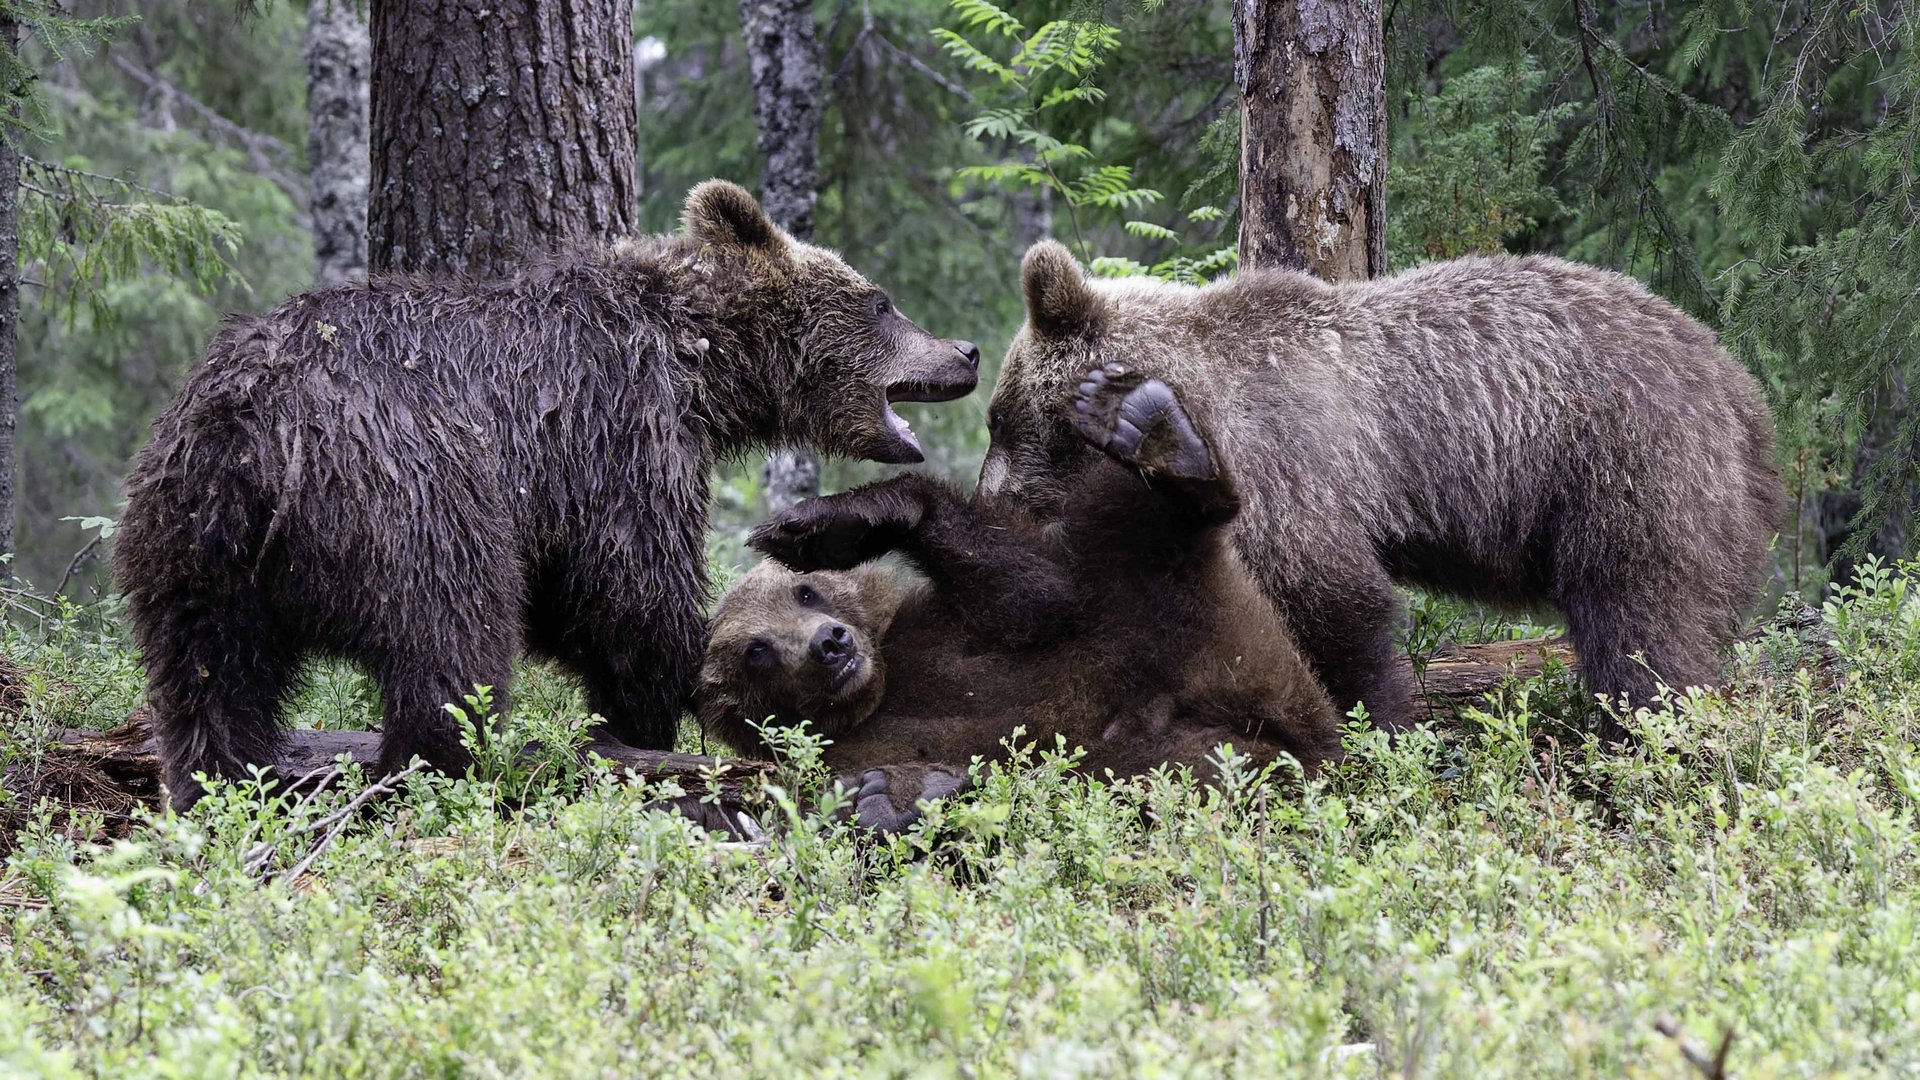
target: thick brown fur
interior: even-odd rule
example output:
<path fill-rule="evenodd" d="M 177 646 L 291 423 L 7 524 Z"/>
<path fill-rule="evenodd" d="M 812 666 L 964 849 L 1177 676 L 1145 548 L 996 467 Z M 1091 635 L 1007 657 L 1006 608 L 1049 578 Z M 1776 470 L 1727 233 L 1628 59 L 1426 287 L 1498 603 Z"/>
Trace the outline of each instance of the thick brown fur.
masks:
<path fill-rule="evenodd" d="M 1092 362 L 1119 361 L 1171 383 L 1213 438 L 1246 503 L 1235 537 L 1249 569 L 1279 607 L 1340 708 L 1362 700 L 1381 726 L 1398 727 L 1413 718 L 1411 688 L 1391 645 L 1399 581 L 1499 605 L 1551 604 L 1564 614 L 1592 690 L 1645 703 L 1657 687 L 1713 684 L 1722 651 L 1759 589 L 1784 508 L 1768 411 L 1758 385 L 1703 326 L 1623 275 L 1540 256 L 1458 259 L 1366 283 L 1331 286 L 1299 273 L 1261 270 L 1201 288 L 1139 280 L 1089 282 L 1066 249 L 1047 241 L 1029 251 L 1023 273 L 1030 320 L 1012 344 L 993 398 L 981 489 L 1050 514 L 1093 458 L 1069 432 L 1061 392 Z"/>
<path fill-rule="evenodd" d="M 1340 754 L 1338 719 L 1278 615 L 1244 570 L 1228 538 L 1239 498 L 1165 386 L 1117 369 L 1090 373 L 1074 394 L 1079 436 L 1106 450 L 1047 526 L 1012 504 L 966 499 L 944 484 L 915 474 L 801 504 L 762 526 L 752 542 L 799 572 L 765 561 L 728 594 L 716 614 L 695 702 L 705 729 L 744 749 L 760 745 L 751 722 L 808 723 L 832 739 L 825 760 L 857 792 L 860 821 L 885 829 L 913 820 L 916 801 L 957 790 L 973 757 L 996 758 L 1016 726 L 1047 747 L 1059 736 L 1087 751 L 1080 767 L 1094 774 L 1136 775 L 1171 761 L 1211 776 L 1213 750 L 1223 742 L 1261 763 L 1290 752 L 1309 772 Z M 864 562 L 892 550 L 904 556 L 925 578 L 912 581 Z"/>
<path fill-rule="evenodd" d="M 938 340 L 893 311 L 882 293 L 832 254 L 781 234 L 744 189 L 714 180 L 688 194 L 684 235 L 565 247 L 500 278 L 394 276 L 293 297 L 265 316 L 231 318 L 162 416 L 130 473 L 115 565 L 142 652 L 170 791 L 179 806 L 198 798 L 195 771 L 231 777 L 275 757 L 282 704 L 308 654 L 335 654 L 363 664 L 382 687 L 384 769 L 420 756 L 442 769 L 460 769 L 467 758 L 444 705 L 487 683 L 505 700 L 511 661 L 523 649 L 560 659 L 580 674 L 609 734 L 639 746 L 668 748 L 700 655 L 708 472 L 717 458 L 759 444 L 808 443 L 839 453 L 895 461 L 920 459 L 888 400 L 956 398 L 973 387 L 978 354 L 969 343 Z"/>

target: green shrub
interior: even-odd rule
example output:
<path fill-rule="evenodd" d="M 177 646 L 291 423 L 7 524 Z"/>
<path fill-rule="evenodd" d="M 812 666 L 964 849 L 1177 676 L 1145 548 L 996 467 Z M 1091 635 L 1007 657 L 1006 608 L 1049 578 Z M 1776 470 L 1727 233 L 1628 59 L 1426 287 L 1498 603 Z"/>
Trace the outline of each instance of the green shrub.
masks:
<path fill-rule="evenodd" d="M 1906 1071 L 1920 1065 L 1920 904 L 1916 904 L 1920 607 L 1905 580 L 1878 569 L 1830 605 L 1811 634 L 1767 636 L 1742 652 L 1740 675 L 1726 691 L 1680 693 L 1627 719 L 1640 745 L 1609 756 L 1566 724 L 1569 694 L 1542 680 L 1510 686 L 1451 735 L 1425 730 L 1393 741 L 1354 725 L 1348 762 L 1309 784 L 1264 782 L 1227 754 L 1228 782 L 1209 790 L 1178 769 L 1118 782 L 1074 776 L 1065 748 L 1027 746 L 906 837 L 878 843 L 802 806 L 820 787 L 817 739 L 797 739 L 770 796 L 766 843 L 723 843 L 650 806 L 664 791 L 586 767 L 547 784 L 525 760 L 498 761 L 470 779 L 414 775 L 294 875 L 321 821 L 361 791 L 360 778 L 304 805 L 257 784 L 222 785 L 189 818 L 155 817 L 110 849 L 77 845 L 49 826 L 24 831 L 0 889 L 0 1071 L 31 1075 L 594 1076 L 665 1075 L 1686 1075 L 1682 1040 L 1710 1054 L 1730 1031 L 1729 1068 L 1747 1076 Z M 9 640 L 15 663 L 46 670 L 64 653 Z M 543 709 L 560 724 L 576 700 L 558 690 Z"/>

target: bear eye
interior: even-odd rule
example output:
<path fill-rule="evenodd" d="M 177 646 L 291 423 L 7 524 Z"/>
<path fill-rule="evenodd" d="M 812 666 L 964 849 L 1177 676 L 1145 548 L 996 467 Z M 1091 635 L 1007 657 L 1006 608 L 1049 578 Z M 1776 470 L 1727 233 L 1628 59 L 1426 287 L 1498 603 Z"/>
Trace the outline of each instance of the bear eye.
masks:
<path fill-rule="evenodd" d="M 882 317 L 890 313 L 893 309 L 890 299 L 884 293 L 874 297 L 871 303 L 873 314 L 877 317 Z"/>
<path fill-rule="evenodd" d="M 1005 420 L 1003 412 L 997 409 L 990 412 L 988 419 L 989 434 L 991 439 L 1000 439 L 1005 426 Z"/>
<path fill-rule="evenodd" d="M 801 605 L 807 607 L 815 607 L 820 601 L 820 597 L 816 590 L 807 584 L 799 584 L 793 590 L 793 597 Z"/>
<path fill-rule="evenodd" d="M 756 639 L 748 644 L 744 652 L 744 658 L 748 666 L 755 668 L 765 668 L 773 662 L 773 650 L 765 641 Z"/>

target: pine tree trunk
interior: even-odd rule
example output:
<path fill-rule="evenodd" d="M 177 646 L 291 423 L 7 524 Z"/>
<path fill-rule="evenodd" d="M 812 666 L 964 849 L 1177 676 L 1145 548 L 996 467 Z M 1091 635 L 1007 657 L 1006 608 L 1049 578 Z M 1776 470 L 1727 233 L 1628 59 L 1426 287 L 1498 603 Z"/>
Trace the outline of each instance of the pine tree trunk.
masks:
<path fill-rule="evenodd" d="M 635 108 L 631 0 L 373 0 L 371 5 L 372 63 L 372 186 L 369 209 L 370 260 L 375 269 L 495 272 L 525 251 L 545 247 L 566 236 L 611 237 L 632 232 L 635 206 Z"/>
<path fill-rule="evenodd" d="M 821 61 L 810 0 L 741 0 L 741 15 L 753 89 L 758 148 L 763 157 L 762 204 L 772 220 L 798 239 L 812 239 L 818 175 L 818 135 L 821 119 Z M 763 467 L 763 492 L 768 512 L 774 512 L 820 492 L 820 465 L 812 451 L 803 448 L 770 452 Z"/>
<path fill-rule="evenodd" d="M 18 204 L 21 155 L 14 142 L 17 132 L 0 132 L 0 554 L 10 555 L 14 551 L 16 500 L 16 436 L 18 405 L 18 369 L 19 261 Z M 11 18 L 0 17 L 0 38 L 8 50 L 18 49 L 19 25 Z M 14 575 L 11 560 L 0 567 L 0 580 Z M 8 101 L 25 88 L 6 87 Z"/>
<path fill-rule="evenodd" d="M 370 42 L 368 28 L 355 0 L 309 0 L 305 45 L 310 126 L 308 150 L 316 266 L 315 286 L 327 287 L 365 276 L 367 268 L 367 206 L 370 164 L 368 149 Z"/>
<path fill-rule="evenodd" d="M 1379 0 L 1233 0 L 1236 79 L 1243 94 L 1239 253 L 1242 267 L 1293 267 L 1332 281 L 1364 279 L 1385 270 L 1385 118 L 1383 22 Z"/>

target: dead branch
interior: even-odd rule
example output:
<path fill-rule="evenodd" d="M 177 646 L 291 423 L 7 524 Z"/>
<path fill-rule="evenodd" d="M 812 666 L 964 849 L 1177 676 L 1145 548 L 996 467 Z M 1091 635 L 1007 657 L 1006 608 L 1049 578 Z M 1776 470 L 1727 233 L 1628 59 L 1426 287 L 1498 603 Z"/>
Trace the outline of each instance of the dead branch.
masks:
<path fill-rule="evenodd" d="M 1716 1050 L 1710 1055 L 1703 1046 L 1691 1039 L 1672 1016 L 1662 1013 L 1654 1022 L 1655 1029 L 1665 1036 L 1675 1041 L 1683 1058 L 1708 1080 L 1730 1080 L 1726 1065 L 1734 1033 L 1731 1027 L 1725 1030 Z"/>

